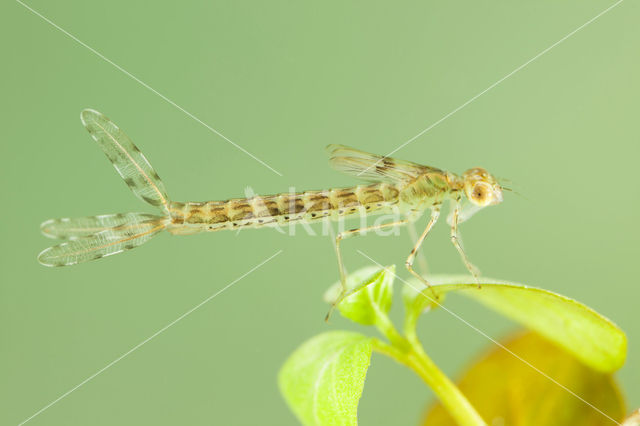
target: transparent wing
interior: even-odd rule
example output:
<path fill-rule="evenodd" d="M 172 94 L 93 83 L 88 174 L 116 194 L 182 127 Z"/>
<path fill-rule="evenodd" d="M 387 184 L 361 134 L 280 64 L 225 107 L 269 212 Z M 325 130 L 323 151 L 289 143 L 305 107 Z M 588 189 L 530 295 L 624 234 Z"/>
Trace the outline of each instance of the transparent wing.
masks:
<path fill-rule="evenodd" d="M 63 239 L 76 239 L 91 236 L 106 230 L 126 225 L 133 228 L 144 222 L 155 219 L 159 219 L 159 217 L 151 214 L 143 213 L 120 213 L 118 214 L 113 214 L 76 218 L 67 218 L 51 219 L 41 224 L 41 230 L 44 235 L 50 238 Z"/>
<path fill-rule="evenodd" d="M 155 171 L 145 157 L 126 134 L 104 115 L 94 110 L 86 109 L 81 112 L 81 120 L 88 131 L 104 152 L 125 182 L 137 197 L 154 206 L 167 206 L 168 198 L 164 185 Z"/>
<path fill-rule="evenodd" d="M 330 165 L 335 169 L 347 174 L 364 180 L 375 181 L 384 181 L 392 183 L 405 183 L 414 179 L 423 174 L 431 172 L 443 172 L 438 169 L 406 161 L 394 159 L 362 151 L 341 145 L 332 144 L 327 146 L 327 150 L 330 155 Z"/>
<path fill-rule="evenodd" d="M 166 219 L 159 218 L 131 225 L 127 224 L 101 231 L 94 235 L 69 241 L 46 249 L 39 254 L 38 261 L 45 266 L 68 266 L 116 254 L 136 247 L 146 242 L 156 234 L 164 229 L 166 225 Z"/>

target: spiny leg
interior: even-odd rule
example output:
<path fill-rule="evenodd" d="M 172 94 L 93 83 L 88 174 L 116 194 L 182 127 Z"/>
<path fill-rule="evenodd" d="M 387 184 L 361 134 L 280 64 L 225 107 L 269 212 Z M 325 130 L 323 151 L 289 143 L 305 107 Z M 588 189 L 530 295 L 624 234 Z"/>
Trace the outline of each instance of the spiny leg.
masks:
<path fill-rule="evenodd" d="M 397 221 L 361 228 L 352 229 L 347 231 L 341 232 L 336 236 L 335 243 L 340 275 L 341 291 L 338 297 L 331 305 L 330 309 L 325 318 L 325 321 L 328 321 L 335 307 L 345 298 L 362 288 L 362 286 L 358 286 L 350 291 L 348 291 L 346 284 L 346 275 L 340 247 L 341 240 L 353 236 L 359 235 L 365 232 L 378 230 L 390 227 L 400 226 L 406 224 L 410 219 L 405 219 Z"/>
<path fill-rule="evenodd" d="M 440 208 L 441 207 L 437 206 L 432 207 L 430 222 L 429 221 L 425 229 L 419 238 L 408 257 L 405 263 L 406 267 L 411 274 L 426 285 L 430 289 L 436 300 L 439 298 L 427 280 L 421 275 L 414 271 L 413 265 L 416 255 L 427 235 L 437 221 L 440 213 Z"/>
<path fill-rule="evenodd" d="M 460 204 L 456 203 L 454 210 L 452 214 L 451 227 L 451 240 L 453 244 L 456 248 L 460 255 L 467 269 L 471 273 L 475 280 L 479 289 L 481 286 L 478 278 L 479 272 L 478 268 L 473 265 L 469 260 L 460 242 L 460 240 L 457 227 L 459 218 L 460 208 Z"/>

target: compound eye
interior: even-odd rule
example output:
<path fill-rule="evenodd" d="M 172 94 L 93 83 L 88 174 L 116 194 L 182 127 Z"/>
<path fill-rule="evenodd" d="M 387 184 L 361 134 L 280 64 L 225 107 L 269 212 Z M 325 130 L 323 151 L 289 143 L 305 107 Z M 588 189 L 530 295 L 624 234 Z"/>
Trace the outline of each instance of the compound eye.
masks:
<path fill-rule="evenodd" d="M 477 203 L 481 205 L 487 203 L 490 194 L 489 189 L 486 184 L 482 183 L 474 185 L 471 195 L 472 199 Z"/>

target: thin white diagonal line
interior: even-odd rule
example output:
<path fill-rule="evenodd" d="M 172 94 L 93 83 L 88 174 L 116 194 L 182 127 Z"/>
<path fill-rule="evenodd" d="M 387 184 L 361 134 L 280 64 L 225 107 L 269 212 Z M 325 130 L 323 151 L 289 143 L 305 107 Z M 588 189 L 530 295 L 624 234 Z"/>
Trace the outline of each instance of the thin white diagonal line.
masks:
<path fill-rule="evenodd" d="M 60 396 L 21 422 L 18 426 L 23 425 L 31 420 L 79 388 L 135 351 L 177 323 L 226 290 L 280 254 L 284 250 L 280 250 L 242 275 L 186 312 L 123 354 Z"/>
<path fill-rule="evenodd" d="M 102 54 L 44 16 L 40 13 L 20 0 L 15 0 L 20 4 L 33 13 L 73 40 L 93 53 L 97 56 L 152 92 L 173 106 L 217 135 L 264 166 L 280 176 L 284 176 L 281 173 L 239 145 L 211 126 L 204 122 L 199 118 L 159 92 Z"/>
<path fill-rule="evenodd" d="M 616 424 L 620 425 L 617 421 L 581 397 L 570 389 L 542 371 L 529 362 L 524 359 L 484 332 L 476 327 L 460 316 L 412 285 L 408 282 L 400 277 L 392 271 L 390 271 L 395 277 L 425 297 L 431 302 L 441 308 L 472 329 L 528 366 L 584 403 Z M 362 255 L 372 262 L 384 269 L 384 266 L 376 261 L 360 250 L 356 250 Z"/>
<path fill-rule="evenodd" d="M 485 89 L 468 100 L 405 142 L 387 154 L 386 157 L 389 157 L 407 145 L 423 135 L 453 115 L 467 106 L 486 93 L 530 64 L 563 42 L 623 2 L 625 0 L 619 0 L 601 12 L 554 43 L 524 63 L 519 66 L 509 73 L 489 86 Z M 358 174 L 358 177 L 377 165 L 383 159 L 380 159 Z"/>

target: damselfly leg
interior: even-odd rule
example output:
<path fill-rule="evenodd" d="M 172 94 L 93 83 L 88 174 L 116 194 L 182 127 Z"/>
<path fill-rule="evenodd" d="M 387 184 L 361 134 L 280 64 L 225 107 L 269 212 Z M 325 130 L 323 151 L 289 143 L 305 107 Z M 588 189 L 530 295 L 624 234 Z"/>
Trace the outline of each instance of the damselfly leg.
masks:
<path fill-rule="evenodd" d="M 480 289 L 481 285 L 479 282 L 479 272 L 478 268 L 473 265 L 469 260 L 461 244 L 459 233 L 457 228 L 460 214 L 460 204 L 461 203 L 457 202 L 453 210 L 451 218 L 451 240 L 453 244 L 456 248 L 460 255 L 466 267 L 473 277 L 477 284 Z"/>
<path fill-rule="evenodd" d="M 341 290 L 339 295 L 332 303 L 330 309 L 326 315 L 325 321 L 328 321 L 333 311 L 338 304 L 347 297 L 361 289 L 363 286 L 361 285 L 349 290 L 346 284 L 346 274 L 340 248 L 340 241 L 349 237 L 360 235 L 366 232 L 379 230 L 390 227 L 401 226 L 407 223 L 410 219 L 404 219 L 402 220 L 366 227 L 353 229 L 339 233 L 336 237 L 335 241 L 340 277 Z"/>
<path fill-rule="evenodd" d="M 435 299 L 431 300 L 435 302 L 439 299 L 437 295 L 428 281 L 422 276 L 416 272 L 413 268 L 413 264 L 417 253 L 425 239 L 428 234 L 437 221 L 439 217 L 440 213 L 440 206 L 434 206 L 431 210 L 431 217 L 425 229 L 419 238 L 408 257 L 405 263 L 406 267 L 411 274 L 427 286 L 431 291 Z"/>

